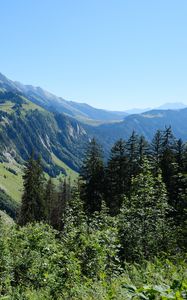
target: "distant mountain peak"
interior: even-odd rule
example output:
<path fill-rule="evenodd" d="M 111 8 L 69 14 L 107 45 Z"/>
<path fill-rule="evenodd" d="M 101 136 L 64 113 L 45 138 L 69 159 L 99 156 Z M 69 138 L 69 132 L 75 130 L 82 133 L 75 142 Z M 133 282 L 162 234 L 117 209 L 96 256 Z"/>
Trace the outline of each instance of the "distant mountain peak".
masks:
<path fill-rule="evenodd" d="M 169 109 L 173 110 L 182 109 L 187 107 L 187 105 L 183 104 L 185 103 L 179 102 L 170 102 L 166 103 L 158 107 L 157 109 L 161 110 L 165 110 Z"/>

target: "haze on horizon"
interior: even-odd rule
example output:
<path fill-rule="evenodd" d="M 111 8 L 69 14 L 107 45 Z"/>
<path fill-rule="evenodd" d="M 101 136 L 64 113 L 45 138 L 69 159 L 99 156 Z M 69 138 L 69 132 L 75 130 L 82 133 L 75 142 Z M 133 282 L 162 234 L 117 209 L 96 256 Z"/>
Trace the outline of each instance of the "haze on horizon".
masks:
<path fill-rule="evenodd" d="M 156 107 L 166 102 L 182 102 L 187 104 L 187 90 L 186 86 L 187 78 L 187 2 L 183 0 L 148 1 L 144 0 L 96 0 L 92 1 L 82 0 L 75 1 L 55 0 L 27 0 L 1 1 L 1 14 L 0 27 L 1 43 L 0 52 L 1 58 L 0 71 L 10 79 L 41 87 L 68 100 L 86 103 L 96 107 L 112 110 L 123 110 L 135 107 Z"/>

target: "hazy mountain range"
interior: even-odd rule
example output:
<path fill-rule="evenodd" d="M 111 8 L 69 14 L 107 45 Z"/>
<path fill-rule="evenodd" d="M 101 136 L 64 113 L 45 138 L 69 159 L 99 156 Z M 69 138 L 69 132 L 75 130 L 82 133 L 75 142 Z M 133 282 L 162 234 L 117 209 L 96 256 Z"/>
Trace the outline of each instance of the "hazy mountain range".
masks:
<path fill-rule="evenodd" d="M 35 87 L 31 85 L 24 85 L 16 81 L 12 81 L 0 73 L 0 89 L 5 90 L 18 91 L 26 95 L 28 99 L 37 104 L 51 111 L 55 111 L 62 112 L 79 120 L 85 123 L 97 124 L 102 123 L 119 121 L 124 119 L 127 115 L 132 114 L 139 114 L 153 109 L 154 108 L 133 108 L 128 110 L 120 111 L 112 111 L 101 109 L 95 108 L 85 103 L 81 103 L 72 101 L 68 101 L 60 97 L 56 96 L 49 92 L 44 90 L 40 87 Z M 154 109 L 163 110 L 172 109 L 172 110 L 181 109 L 187 107 L 185 104 L 178 102 L 176 103 L 166 103 L 160 106 Z"/>

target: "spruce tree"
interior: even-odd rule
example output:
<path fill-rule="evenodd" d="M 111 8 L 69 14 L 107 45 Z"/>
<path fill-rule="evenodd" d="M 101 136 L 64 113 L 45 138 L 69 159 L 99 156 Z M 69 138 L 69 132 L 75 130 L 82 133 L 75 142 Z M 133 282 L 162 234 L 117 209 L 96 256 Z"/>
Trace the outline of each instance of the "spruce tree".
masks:
<path fill-rule="evenodd" d="M 44 220 L 45 218 L 44 195 L 44 178 L 43 171 L 41 165 L 41 159 L 39 158 L 35 161 L 34 156 L 32 153 L 32 155 L 26 164 L 26 165 L 23 177 L 24 183 L 23 182 L 24 188 L 22 199 L 22 201 L 18 223 L 21 225 L 24 225 L 31 222 Z"/>
<path fill-rule="evenodd" d="M 57 194 L 54 183 L 53 184 L 52 178 L 49 178 L 46 185 L 45 190 L 44 196 L 45 206 L 45 219 L 47 223 L 52 225 L 52 216 L 54 207 L 56 203 Z"/>
<path fill-rule="evenodd" d="M 162 132 L 159 130 L 158 129 L 154 136 L 150 146 L 150 158 L 153 168 L 153 170 L 154 174 L 158 174 L 160 167 L 161 158 L 162 152 Z"/>
<path fill-rule="evenodd" d="M 58 191 L 58 192 L 55 198 L 52 206 L 51 219 L 51 225 L 56 229 L 61 231 L 64 227 L 64 220 L 65 216 L 64 215 L 66 211 L 67 204 L 70 200 L 71 196 L 71 186 L 70 181 L 65 178 L 62 181 L 61 179 L 59 184 Z"/>
<path fill-rule="evenodd" d="M 80 197 L 84 203 L 84 208 L 87 213 L 90 214 L 94 213 L 96 211 L 100 211 L 101 209 L 101 202 L 102 202 L 104 186 L 103 187 L 104 179 L 104 166 L 102 156 L 102 151 L 101 146 L 97 143 L 95 139 L 93 138 L 89 144 L 86 151 L 85 156 L 82 167 L 80 171 L 81 189 Z"/>
<path fill-rule="evenodd" d="M 128 159 L 128 163 L 127 176 L 128 187 L 130 188 L 131 182 L 132 177 L 137 175 L 139 171 L 139 156 L 138 135 L 133 131 L 130 137 L 127 142 L 126 147 Z"/>
<path fill-rule="evenodd" d="M 107 167 L 106 174 L 106 195 L 107 203 L 110 209 L 110 214 L 114 215 L 118 213 L 121 207 L 124 195 L 127 190 L 127 159 L 125 146 L 125 142 L 121 139 L 115 143 L 111 150 L 111 152 Z"/>
<path fill-rule="evenodd" d="M 139 139 L 138 145 L 138 149 L 139 159 L 138 161 L 140 169 L 143 162 L 144 158 L 144 157 L 148 155 L 149 144 L 148 143 L 143 135 L 141 135 Z"/>
<path fill-rule="evenodd" d="M 185 170 L 185 145 L 182 140 L 183 139 L 178 139 L 176 143 L 176 161 L 178 169 L 178 172 L 184 172 Z"/>
<path fill-rule="evenodd" d="M 171 129 L 171 127 L 167 127 L 163 133 L 162 140 L 162 152 L 161 156 L 160 165 L 162 171 L 163 179 L 166 185 L 169 194 L 170 204 L 172 205 L 173 186 L 171 182 L 172 181 L 172 177 L 175 175 L 177 170 L 176 165 L 176 141 Z"/>

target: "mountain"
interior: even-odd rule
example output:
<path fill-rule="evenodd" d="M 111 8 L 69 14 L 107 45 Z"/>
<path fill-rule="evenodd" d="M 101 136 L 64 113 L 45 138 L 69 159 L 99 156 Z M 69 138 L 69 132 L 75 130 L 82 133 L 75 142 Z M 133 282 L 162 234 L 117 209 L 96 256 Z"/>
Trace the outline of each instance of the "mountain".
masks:
<path fill-rule="evenodd" d="M 140 114 L 131 115 L 126 117 L 122 122 L 111 124 L 104 124 L 96 127 L 92 127 L 89 131 L 91 135 L 96 137 L 104 147 L 107 153 L 113 144 L 116 140 L 122 138 L 127 140 L 131 134 L 134 129 L 138 135 L 144 135 L 149 142 L 153 137 L 155 133 L 158 129 L 164 130 L 166 126 L 171 126 L 174 134 L 177 138 L 181 138 L 185 141 L 187 141 L 187 108 L 179 110 L 153 110 Z"/>
<path fill-rule="evenodd" d="M 11 146 L 17 152 L 19 157 L 24 161 L 28 156 L 28 149 L 35 148 L 38 153 L 41 152 L 45 159 L 44 165 L 48 173 L 53 172 L 55 177 L 59 170 L 54 172 L 54 162 L 51 158 L 51 153 L 77 172 L 79 168 L 83 153 L 84 143 L 95 135 L 104 146 L 106 154 L 112 145 L 117 139 L 122 138 L 127 139 L 134 129 L 139 134 L 143 134 L 149 141 L 157 129 L 163 130 L 165 127 L 171 125 L 176 136 L 187 140 L 187 128 L 186 124 L 187 114 L 187 109 L 169 110 L 152 110 L 141 113 L 124 116 L 124 112 L 109 112 L 104 110 L 96 109 L 88 105 L 65 100 L 45 91 L 39 87 L 30 86 L 9 80 L 4 75 L 0 74 L 0 89 L 6 103 L 4 103 L 4 112 L 1 112 L 1 116 L 5 128 L 0 133 L 7 134 L 7 136 L 4 140 L 5 147 Z M 96 121 L 96 114 L 99 120 L 105 120 L 105 124 L 93 126 L 93 122 L 90 124 L 84 124 L 86 120 Z M 21 140 L 22 149 L 19 149 L 19 144 L 16 139 L 12 140 L 12 136 L 15 136 Z M 124 120 L 110 123 L 112 116 Z M 173 107 L 180 107 L 182 104 L 175 103 Z M 27 129 L 28 135 L 24 131 L 23 127 Z M 84 120 L 84 122 L 77 121 L 77 119 Z M 6 114 L 5 118 L 2 113 Z"/>
<path fill-rule="evenodd" d="M 180 102 L 175 102 L 177 103 L 166 103 L 158 107 L 157 109 L 161 110 L 165 110 L 169 109 L 176 110 L 180 109 L 187 108 L 187 104 L 186 106 L 185 104 Z"/>
<path fill-rule="evenodd" d="M 140 114 L 147 111 L 151 110 L 151 108 L 135 108 L 131 109 L 124 111 L 128 114 Z"/>
<path fill-rule="evenodd" d="M 186 106 L 184 103 L 179 102 L 176 102 L 172 103 L 166 103 L 158 107 L 154 108 L 154 110 L 176 110 L 180 109 L 187 108 L 187 104 Z M 135 114 L 141 114 L 148 111 L 153 110 L 152 108 L 135 108 L 133 109 L 125 110 L 125 111 L 128 115 Z"/>
<path fill-rule="evenodd" d="M 23 93 L 28 99 L 36 104 L 41 106 L 46 109 L 51 111 L 62 112 L 81 121 L 86 123 L 97 124 L 107 122 L 123 120 L 123 118 L 128 114 L 125 112 L 114 112 L 95 108 L 87 104 L 70 101 L 68 101 L 60 97 L 58 97 L 46 91 L 39 87 L 35 87 L 31 85 L 24 85 L 16 81 L 12 81 L 8 79 L 2 74 L 0 72 L 0 91 L 17 91 Z"/>
<path fill-rule="evenodd" d="M 49 112 L 37 105 L 32 103 L 24 95 L 11 92 L 0 93 L 0 151 L 0 157 L 5 159 L 8 158 L 14 158 L 16 161 L 21 162 L 27 159 L 33 148 L 36 153 L 40 153 L 44 160 L 44 167 L 52 176 L 56 176 L 59 171 L 54 171 L 55 163 L 51 156 L 54 155 L 59 159 L 66 163 L 69 167 L 75 170 L 79 169 L 82 150 L 81 148 L 84 142 L 88 141 L 88 137 L 83 127 L 77 121 L 62 114 L 53 112 Z"/>
<path fill-rule="evenodd" d="M 42 156 L 42 165 L 45 173 L 55 178 L 56 184 L 61 177 L 70 176 L 72 180 L 76 179 L 82 160 L 85 149 L 85 144 L 87 144 L 90 138 L 81 123 L 61 113 L 50 112 L 39 106 L 33 103 L 24 95 L 17 91 L 5 91 L 0 93 L 0 210 L 3 209 L 10 215 L 15 214 L 15 203 L 19 203 L 21 198 L 23 181 L 22 182 L 23 167 L 34 149 L 35 157 Z"/>

